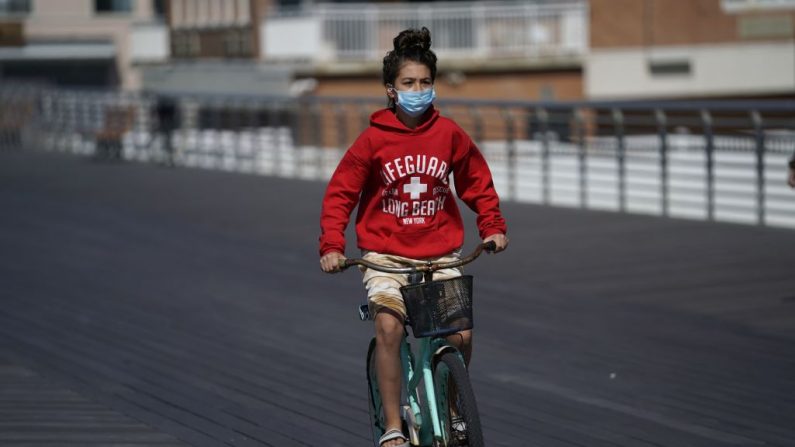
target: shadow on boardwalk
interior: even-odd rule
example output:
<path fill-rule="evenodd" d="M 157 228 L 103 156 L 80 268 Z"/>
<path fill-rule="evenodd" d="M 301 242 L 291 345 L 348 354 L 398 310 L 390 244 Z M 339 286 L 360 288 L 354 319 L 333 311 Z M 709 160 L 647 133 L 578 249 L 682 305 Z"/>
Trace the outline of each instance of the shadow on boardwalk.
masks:
<path fill-rule="evenodd" d="M 178 445 L 367 446 L 369 442 L 364 381 L 364 355 L 372 329 L 356 319 L 355 310 L 363 296 L 357 273 L 328 276 L 318 272 L 316 249 L 319 207 L 324 184 L 132 164 L 102 164 L 56 154 L 5 152 L 0 157 L 0 445 Z M 476 350 L 471 370 L 489 446 L 795 446 L 795 231 L 505 204 L 512 244 L 506 253 L 479 261 L 471 270 L 476 276 Z"/>

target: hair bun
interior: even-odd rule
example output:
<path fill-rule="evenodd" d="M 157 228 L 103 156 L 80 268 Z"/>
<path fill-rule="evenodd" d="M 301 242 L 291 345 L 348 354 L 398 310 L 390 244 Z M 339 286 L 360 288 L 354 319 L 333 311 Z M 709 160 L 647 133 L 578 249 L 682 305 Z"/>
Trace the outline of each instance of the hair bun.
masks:
<path fill-rule="evenodd" d="M 431 43 L 431 37 L 430 32 L 427 27 L 423 27 L 420 29 L 408 29 L 401 32 L 393 39 L 394 50 L 401 53 L 415 49 L 426 51 L 430 49 Z"/>

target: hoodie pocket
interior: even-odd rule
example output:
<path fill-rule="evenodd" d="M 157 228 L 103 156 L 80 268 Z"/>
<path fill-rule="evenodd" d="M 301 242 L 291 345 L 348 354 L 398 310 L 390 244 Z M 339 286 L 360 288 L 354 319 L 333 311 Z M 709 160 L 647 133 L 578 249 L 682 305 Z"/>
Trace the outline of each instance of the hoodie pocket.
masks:
<path fill-rule="evenodd" d="M 437 224 L 430 228 L 413 231 L 405 231 L 393 233 L 389 239 L 387 249 L 400 247 L 411 248 L 412 252 L 428 253 L 428 257 L 444 252 L 450 244 L 448 236 L 445 231 L 440 231 Z"/>

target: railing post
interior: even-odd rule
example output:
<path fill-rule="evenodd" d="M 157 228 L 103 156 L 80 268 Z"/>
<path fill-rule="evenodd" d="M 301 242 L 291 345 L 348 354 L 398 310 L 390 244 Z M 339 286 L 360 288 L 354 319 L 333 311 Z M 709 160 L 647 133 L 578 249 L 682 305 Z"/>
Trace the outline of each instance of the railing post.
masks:
<path fill-rule="evenodd" d="M 178 140 L 180 144 L 175 144 L 174 149 L 175 160 L 179 160 L 179 165 L 184 166 L 187 164 L 186 159 L 186 154 L 188 146 L 189 124 L 190 102 L 185 100 L 182 96 L 175 99 L 176 102 L 176 108 L 177 112 L 175 133 L 179 136 Z"/>
<path fill-rule="evenodd" d="M 469 111 L 471 117 L 473 121 L 473 130 L 474 128 L 473 136 L 475 143 L 479 146 L 481 150 L 485 150 L 481 146 L 484 140 L 483 125 L 483 119 L 477 108 L 478 107 L 470 106 Z"/>
<path fill-rule="evenodd" d="M 260 126 L 258 124 L 258 109 L 256 101 L 250 101 L 246 103 L 247 118 L 246 121 L 249 131 L 249 164 L 251 173 L 258 171 L 258 164 L 257 162 L 259 153 L 257 142 L 258 138 L 257 132 Z"/>
<path fill-rule="evenodd" d="M 549 204 L 551 195 L 550 188 L 550 161 L 549 138 L 549 115 L 546 109 L 542 107 L 536 107 L 536 116 L 538 120 L 542 146 L 541 154 L 542 176 L 542 202 L 545 204 Z"/>
<path fill-rule="evenodd" d="M 224 161 L 226 153 L 223 146 L 222 133 L 222 116 L 224 104 L 222 99 L 217 99 L 211 102 L 212 105 L 211 109 L 214 113 L 212 115 L 213 142 L 216 149 L 215 154 L 216 168 L 222 170 L 224 166 Z"/>
<path fill-rule="evenodd" d="M 578 151 L 579 192 L 580 196 L 580 208 L 587 208 L 587 177 L 586 154 L 586 133 L 585 129 L 586 125 L 585 115 L 583 109 L 581 108 L 575 110 L 575 118 L 577 125 Z"/>
<path fill-rule="evenodd" d="M 714 145 L 713 120 L 709 111 L 705 109 L 701 111 L 701 118 L 703 123 L 704 135 L 705 139 L 706 157 L 707 182 L 706 186 L 707 190 L 707 216 L 709 221 L 714 221 L 715 217 L 715 190 Z"/>
<path fill-rule="evenodd" d="M 662 215 L 668 217 L 670 214 L 669 191 L 669 175 L 668 148 L 667 119 L 665 112 L 661 109 L 655 109 L 655 117 L 658 128 L 658 134 L 660 141 L 660 183 L 661 205 Z"/>
<path fill-rule="evenodd" d="M 344 102 L 341 100 L 336 108 L 337 128 L 337 137 L 338 151 L 333 151 L 336 153 L 339 151 L 345 151 L 349 143 L 348 138 L 348 125 L 349 119 L 348 112 L 350 109 L 346 107 Z M 326 176 L 326 165 L 329 162 L 327 154 L 323 151 L 324 155 L 323 160 L 323 170 L 320 174 L 319 179 L 324 179 Z"/>
<path fill-rule="evenodd" d="M 765 212 L 766 203 L 765 188 L 765 167 L 764 163 L 765 147 L 765 139 L 762 115 L 756 109 L 751 112 L 751 118 L 754 126 L 756 157 L 756 176 L 757 218 L 757 223 L 764 226 L 766 217 Z"/>
<path fill-rule="evenodd" d="M 312 120 L 310 104 L 308 97 L 301 97 L 293 103 L 285 103 L 288 110 L 292 109 L 290 116 L 293 121 L 294 135 L 294 143 L 290 148 L 292 153 L 293 167 L 295 167 L 295 159 L 302 150 L 312 144 Z M 287 176 L 288 167 L 284 156 L 286 151 L 282 151 L 280 154 L 281 169 L 283 169 L 283 176 Z"/>
<path fill-rule="evenodd" d="M 317 178 L 321 178 L 319 174 L 322 170 L 323 162 L 323 153 L 324 133 L 322 115 L 322 105 L 317 99 L 313 99 L 310 107 L 313 120 L 315 150 L 317 151 L 315 162 L 316 162 L 316 167 Z"/>
<path fill-rule="evenodd" d="M 268 116 L 266 128 L 269 128 L 272 141 L 272 145 L 271 150 L 272 154 L 271 161 L 272 165 L 271 169 L 273 174 L 277 176 L 285 176 L 282 157 L 281 136 L 281 129 L 279 125 L 279 103 L 274 101 L 268 105 L 267 110 Z M 300 107 L 297 107 L 295 116 L 299 120 Z M 296 147 L 301 143 L 297 137 L 294 144 Z M 295 135 L 300 135 L 301 131 L 299 130 Z"/>
<path fill-rule="evenodd" d="M 77 106 L 79 99 L 78 94 L 73 92 L 67 96 L 68 101 L 66 104 L 68 116 L 67 121 L 67 135 L 69 135 L 67 148 L 71 153 L 75 153 L 74 139 L 69 132 L 69 128 L 79 127 L 80 124 L 78 120 L 77 111 Z M 104 121 L 104 117 L 100 120 Z M 103 109 L 104 111 L 104 104 Z"/>
<path fill-rule="evenodd" d="M 360 125 L 361 127 L 360 132 L 368 128 L 370 124 L 370 119 L 371 111 L 368 105 L 369 104 L 365 102 L 359 105 L 359 113 Z"/>
<path fill-rule="evenodd" d="M 59 151 L 62 152 L 73 151 L 73 138 L 69 137 L 69 131 L 79 125 L 74 119 L 73 108 L 76 95 L 71 92 L 67 92 L 59 96 L 60 109 L 62 118 L 62 133 L 56 141 L 60 141 L 57 145 Z M 98 120 L 99 127 L 101 126 L 102 118 L 101 111 Z M 102 109 L 102 104 L 97 104 L 100 109 Z"/>
<path fill-rule="evenodd" d="M 502 109 L 502 114 L 504 118 L 505 122 L 507 153 L 507 163 L 508 195 L 508 200 L 515 200 L 517 195 L 517 189 L 515 172 L 516 168 L 515 126 L 513 117 L 508 109 Z"/>
<path fill-rule="evenodd" d="M 615 108 L 612 111 L 612 116 L 614 123 L 614 129 L 617 142 L 616 154 L 616 158 L 618 166 L 618 172 L 619 206 L 620 211 L 625 212 L 626 210 L 626 176 L 625 151 L 624 118 L 623 112 L 619 109 Z"/>
<path fill-rule="evenodd" d="M 75 113 L 75 119 L 74 123 L 76 128 L 88 128 L 90 121 L 90 114 L 92 103 L 83 99 L 76 108 Z M 85 149 L 85 143 L 82 137 L 80 139 L 80 152 L 82 153 Z M 99 155 L 100 151 L 100 147 L 95 147 L 95 151 L 94 156 Z M 98 122 L 104 121 L 104 115 L 100 112 Z M 95 129 L 92 129 L 92 132 L 88 133 L 88 135 L 93 135 Z M 79 97 L 75 96 L 75 100 L 79 102 Z M 92 139 L 92 144 L 96 142 L 96 139 Z"/>
<path fill-rule="evenodd" d="M 233 103 L 230 111 L 231 115 L 230 126 L 232 129 L 232 135 L 234 147 L 234 163 L 236 171 L 243 171 L 244 162 L 244 158 L 242 154 L 241 142 L 244 125 L 243 114 L 245 111 L 244 102 L 240 99 L 236 99 Z"/>
<path fill-rule="evenodd" d="M 348 124 L 347 107 L 345 107 L 345 103 L 343 101 L 339 101 L 336 108 L 337 128 L 337 136 L 339 149 L 344 150 L 348 143 L 348 139 L 347 132 Z"/>

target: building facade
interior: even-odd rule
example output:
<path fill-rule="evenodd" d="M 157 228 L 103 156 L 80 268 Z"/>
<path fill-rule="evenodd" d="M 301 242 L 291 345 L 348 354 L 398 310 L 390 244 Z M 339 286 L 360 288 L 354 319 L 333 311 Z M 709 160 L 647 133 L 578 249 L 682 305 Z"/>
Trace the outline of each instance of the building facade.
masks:
<path fill-rule="evenodd" d="M 168 59 L 167 44 L 168 36 L 163 19 L 164 5 L 163 0 L 2 0 L 0 4 L 0 78 L 25 78 L 60 85 L 119 87 L 136 89 L 141 87 L 141 74 L 136 65 L 145 62 L 162 62 Z"/>
<path fill-rule="evenodd" d="M 297 71 L 299 76 L 316 80 L 316 94 L 329 96 L 362 95 L 384 95 L 381 80 L 381 62 L 386 52 L 392 49 L 392 40 L 400 31 L 409 27 L 427 26 L 432 32 L 432 47 L 439 57 L 439 69 L 436 87 L 440 97 L 543 100 L 582 100 L 582 68 L 587 49 L 588 27 L 588 3 L 583 0 L 570 1 L 413 3 L 409 2 L 310 5 L 297 11 L 286 9 L 269 14 L 262 24 L 262 55 L 267 60 L 304 61 Z"/>
<path fill-rule="evenodd" d="M 211 93 L 231 95 L 294 96 L 305 95 L 382 97 L 381 60 L 391 46 L 391 40 L 400 30 L 410 27 L 429 26 L 440 62 L 436 88 L 440 97 L 548 101 L 725 98 L 793 98 L 795 82 L 795 0 L 577 0 L 404 2 L 400 1 L 366 2 L 295 0 L 0 0 L 0 76 L 38 78 L 65 85 L 98 85 L 170 93 Z"/>

